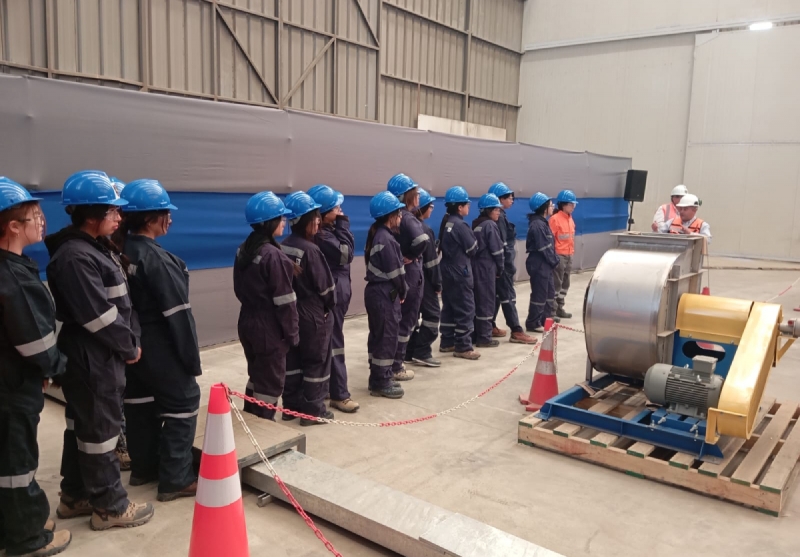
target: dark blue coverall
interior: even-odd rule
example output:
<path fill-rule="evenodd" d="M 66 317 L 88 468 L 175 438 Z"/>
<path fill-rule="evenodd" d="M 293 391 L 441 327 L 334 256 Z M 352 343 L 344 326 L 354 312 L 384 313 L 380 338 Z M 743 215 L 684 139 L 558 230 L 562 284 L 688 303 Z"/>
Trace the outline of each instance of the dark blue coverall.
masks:
<path fill-rule="evenodd" d="M 524 332 L 520 322 L 516 305 L 516 294 L 514 281 L 516 273 L 516 225 L 508 220 L 505 210 L 500 208 L 500 217 L 497 223 L 501 238 L 504 243 L 504 270 L 496 281 L 496 298 L 494 314 L 493 327 L 497 327 L 496 320 L 501 306 L 506 323 L 512 332 Z"/>
<path fill-rule="evenodd" d="M 408 290 L 405 278 L 406 270 L 400 245 L 387 227 L 381 225 L 375 233 L 366 272 L 364 297 L 368 320 L 369 333 L 368 340 L 368 356 L 370 368 L 369 390 L 382 390 L 392 385 L 394 373 L 393 369 L 398 343 L 398 332 L 402 316 L 401 307 L 406 304 L 400 300 L 407 300 Z"/>
<path fill-rule="evenodd" d="M 526 328 L 530 330 L 544 325 L 545 319 L 552 316 L 552 307 L 555 296 L 553 277 L 553 273 L 559 262 L 555 250 L 552 232 L 546 219 L 540 215 L 531 215 L 526 244 L 527 259 L 526 268 L 530 278 L 531 290 L 529 312 L 526 321 Z"/>
<path fill-rule="evenodd" d="M 57 345 L 67 358 L 66 371 L 61 381 L 67 405 L 65 412 L 67 426 L 64 436 L 61 470 L 63 495 L 78 501 L 87 499 L 95 510 L 119 515 L 127 509 L 129 501 L 120 479 L 119 462 L 114 451 L 122 425 L 122 399 L 126 381 L 126 361 L 137 359 L 140 344 L 138 320 L 130 299 L 127 282 L 118 259 L 93 237 L 70 226 L 44 239 L 51 258 L 46 270 L 48 281 L 56 306 L 56 318 L 63 323 Z"/>
<path fill-rule="evenodd" d="M 283 395 L 284 406 L 289 409 L 310 415 L 320 417 L 326 414 L 325 398 L 328 394 L 331 369 L 331 340 L 334 322 L 332 312 L 336 304 L 335 282 L 319 246 L 294 233 L 281 243 L 281 250 L 301 269 L 294 276 L 293 287 L 297 297 L 297 309 L 299 320 L 299 344 L 289 350 L 286 360 L 286 378 Z"/>
<path fill-rule="evenodd" d="M 398 342 L 392 370 L 396 373 L 402 369 L 407 347 L 412 331 L 418 322 L 420 306 L 422 301 L 424 280 L 422 264 L 422 256 L 431 240 L 425 231 L 420 220 L 406 209 L 401 209 L 402 218 L 396 238 L 400 246 L 403 257 L 412 261 L 405 266 L 405 280 L 408 286 L 408 293 L 401 308 L 401 319 L 398 331 Z"/>
<path fill-rule="evenodd" d="M 420 221 L 425 232 L 429 237 L 423 256 L 422 264 L 424 277 L 423 296 L 420 308 L 421 320 L 412 332 L 411 339 L 406 349 L 406 359 L 418 358 L 424 360 L 432 357 L 432 345 L 438 336 L 441 310 L 439 295 L 442 289 L 442 281 L 440 265 L 440 257 L 437 251 L 435 236 L 434 232 L 424 221 Z"/>
<path fill-rule="evenodd" d="M 474 329 L 475 305 L 473 290 L 474 283 L 470 260 L 475 255 L 478 243 L 473 232 L 461 216 L 449 215 L 442 236 L 439 241 L 442 258 L 440 265 L 443 285 L 442 293 L 441 334 L 440 348 L 455 347 L 455 352 L 468 352 L 472 350 L 472 334 Z"/>
<path fill-rule="evenodd" d="M 53 533 L 43 528 L 51 512 L 47 497 L 35 479 L 39 457 L 37 429 L 44 405 L 43 382 L 64 373 L 66 360 L 56 347 L 55 328 L 55 308 L 49 292 L 40 279 L 38 265 L 28 257 L 0 249 L 0 548 L 17 555 L 31 553 L 49 544 L 53 538 Z"/>
<path fill-rule="evenodd" d="M 492 340 L 492 321 L 494 316 L 496 279 L 504 270 L 504 245 L 496 222 L 485 216 L 481 216 L 473 221 L 473 231 L 479 244 L 471 262 L 474 278 L 475 308 L 474 339 L 477 344 L 489 344 Z"/>
<path fill-rule="evenodd" d="M 246 394 L 260 401 L 276 405 L 283 391 L 286 374 L 286 357 L 291 347 L 299 344 L 299 327 L 295 293 L 293 289 L 294 264 L 279 247 L 269 242 L 265 236 L 253 232 L 237 251 L 233 273 L 234 292 L 241 305 L 238 322 L 238 333 L 246 357 L 249 381 L 246 386 Z M 245 411 L 266 419 L 274 419 L 275 411 L 247 402 L 243 405 Z"/>
<path fill-rule="evenodd" d="M 159 478 L 159 493 L 173 493 L 184 489 L 197 479 L 193 469 L 192 447 L 194 442 L 200 398 L 200 389 L 195 378 L 202 374 L 196 327 L 189 300 L 189 273 L 185 263 L 179 258 L 163 249 L 157 242 L 145 236 L 132 234 L 126 238 L 124 252 L 130 261 L 128 275 L 131 299 L 141 326 L 142 357 L 137 363 L 127 366 L 126 374 L 125 409 L 132 476 L 139 478 Z"/>
<path fill-rule="evenodd" d="M 351 397 L 348 387 L 347 371 L 345 359 L 344 319 L 348 310 L 352 294 L 350 270 L 350 265 L 354 256 L 354 237 L 350 229 L 350 222 L 347 216 L 339 215 L 332 225 L 321 225 L 314 241 L 320 249 L 330 269 L 336 285 L 336 305 L 333 310 L 333 330 L 331 343 L 332 351 L 332 357 L 330 386 L 330 395 L 333 400 L 343 401 Z"/>

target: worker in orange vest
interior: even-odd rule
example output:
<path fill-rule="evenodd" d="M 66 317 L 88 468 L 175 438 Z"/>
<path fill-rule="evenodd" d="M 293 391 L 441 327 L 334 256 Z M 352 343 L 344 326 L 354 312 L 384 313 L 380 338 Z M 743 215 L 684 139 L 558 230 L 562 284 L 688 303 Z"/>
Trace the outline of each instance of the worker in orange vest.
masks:
<path fill-rule="evenodd" d="M 679 216 L 664 224 L 659 231 L 672 234 L 699 234 L 706 237 L 709 244 L 712 237 L 709 224 L 695 216 L 700 205 L 699 199 L 695 195 L 687 194 L 677 203 L 677 208 L 679 212 Z"/>
<path fill-rule="evenodd" d="M 553 314 L 558 318 L 570 319 L 573 315 L 564 311 L 565 298 L 570 286 L 570 277 L 574 252 L 575 222 L 571 216 L 578 202 L 574 192 L 570 190 L 562 190 L 556 198 L 557 210 L 549 219 L 549 223 L 555 243 L 555 251 L 559 261 L 558 265 L 554 270 L 554 289 L 556 295 L 553 304 Z"/>
<path fill-rule="evenodd" d="M 689 193 L 685 185 L 678 185 L 671 191 L 671 203 L 660 206 L 655 213 L 651 227 L 653 232 L 658 232 L 663 226 L 665 222 L 669 222 L 673 219 L 678 216 L 678 211 L 676 205 L 684 195 Z"/>

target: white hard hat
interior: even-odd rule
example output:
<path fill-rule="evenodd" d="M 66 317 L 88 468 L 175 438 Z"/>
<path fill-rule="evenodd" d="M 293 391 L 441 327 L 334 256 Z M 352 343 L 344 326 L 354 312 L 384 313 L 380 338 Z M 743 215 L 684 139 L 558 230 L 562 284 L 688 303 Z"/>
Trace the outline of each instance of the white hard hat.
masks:
<path fill-rule="evenodd" d="M 685 185 L 679 185 L 672 189 L 671 196 L 684 196 L 688 194 L 688 190 Z"/>
<path fill-rule="evenodd" d="M 699 207 L 700 203 L 698 197 L 692 194 L 685 194 L 681 199 L 676 205 L 678 207 Z"/>

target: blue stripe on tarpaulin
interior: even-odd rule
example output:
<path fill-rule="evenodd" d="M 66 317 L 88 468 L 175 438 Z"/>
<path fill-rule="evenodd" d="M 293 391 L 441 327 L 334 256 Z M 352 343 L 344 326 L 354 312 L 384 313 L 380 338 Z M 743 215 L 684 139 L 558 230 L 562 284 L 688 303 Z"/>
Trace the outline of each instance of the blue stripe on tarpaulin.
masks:
<path fill-rule="evenodd" d="M 170 197 L 179 210 L 172 213 L 173 224 L 168 235 L 157 240 L 162 246 L 185 260 L 190 270 L 232 267 L 235 251 L 251 231 L 244 219 L 244 208 L 252 193 L 211 193 L 173 192 Z M 622 198 L 581 198 L 574 214 L 577 235 L 609 232 L 625 229 L 627 221 L 627 204 Z M 367 196 L 346 196 L 343 208 L 350 218 L 352 230 L 355 236 L 356 253 L 362 256 L 368 230 L 373 221 L 369 215 L 369 202 L 371 198 Z M 56 232 L 70 222 L 60 202 L 61 191 L 33 193 L 43 199 L 42 207 L 47 219 L 48 233 Z M 508 212 L 510 219 L 517 225 L 518 239 L 524 239 L 527 231 L 528 200 L 519 198 Z M 27 249 L 25 253 L 35 259 L 43 272 L 48 260 L 45 245 L 41 243 Z M 440 197 L 435 203 L 435 208 L 429 224 L 437 232 L 444 212 L 444 204 Z M 473 199 L 467 223 L 478 215 L 477 199 Z"/>

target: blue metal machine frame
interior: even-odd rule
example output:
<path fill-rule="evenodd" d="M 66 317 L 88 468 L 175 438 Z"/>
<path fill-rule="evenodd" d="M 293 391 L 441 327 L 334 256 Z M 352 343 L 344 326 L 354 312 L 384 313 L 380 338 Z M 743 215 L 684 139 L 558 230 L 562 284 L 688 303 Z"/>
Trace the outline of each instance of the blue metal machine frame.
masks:
<path fill-rule="evenodd" d="M 544 404 L 537 416 L 543 420 L 558 419 L 658 446 L 695 455 L 699 459 L 712 462 L 720 460 L 723 455 L 718 445 L 705 443 L 706 421 L 675 414 L 661 408 L 655 410 L 646 408 L 633 418 L 627 420 L 613 416 L 582 409 L 575 406 L 579 401 L 589 397 L 589 393 L 582 386 L 576 386 L 553 397 Z M 636 386 L 641 384 L 630 378 L 608 374 L 596 374 L 588 385 L 593 389 L 601 390 L 616 382 Z"/>

